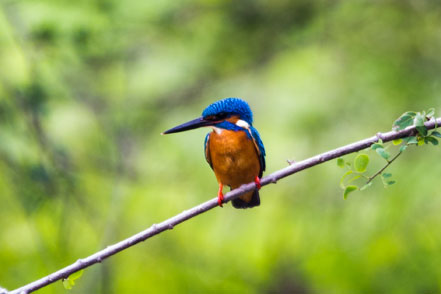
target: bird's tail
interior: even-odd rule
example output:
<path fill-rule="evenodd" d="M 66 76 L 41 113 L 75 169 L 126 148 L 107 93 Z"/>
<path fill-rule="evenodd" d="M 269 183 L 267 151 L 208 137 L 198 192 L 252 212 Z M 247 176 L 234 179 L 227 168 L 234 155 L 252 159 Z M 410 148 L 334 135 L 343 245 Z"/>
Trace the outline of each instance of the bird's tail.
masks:
<path fill-rule="evenodd" d="M 232 199 L 232 203 L 233 207 L 240 209 L 250 208 L 261 205 L 260 204 L 260 199 L 258 190 L 254 190 L 241 196 L 240 197 L 233 200 Z"/>

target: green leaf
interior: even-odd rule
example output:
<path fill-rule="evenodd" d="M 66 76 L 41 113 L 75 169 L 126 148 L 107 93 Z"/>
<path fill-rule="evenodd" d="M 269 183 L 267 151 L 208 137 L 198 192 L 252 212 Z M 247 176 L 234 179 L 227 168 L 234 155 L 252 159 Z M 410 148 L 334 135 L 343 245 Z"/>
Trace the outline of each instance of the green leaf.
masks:
<path fill-rule="evenodd" d="M 71 290 L 73 286 L 72 285 L 70 280 L 68 279 L 63 279 L 62 282 L 64 288 L 68 290 Z"/>
<path fill-rule="evenodd" d="M 417 114 L 414 119 L 414 125 L 415 125 L 417 130 L 422 136 L 426 136 L 427 134 L 427 129 L 424 125 L 424 123 L 426 119 L 424 115 L 425 114 L 418 113 Z"/>
<path fill-rule="evenodd" d="M 388 180 L 387 185 L 392 185 L 396 183 L 396 181 L 392 180 L 393 181 L 389 181 Z"/>
<path fill-rule="evenodd" d="M 62 282 L 65 289 L 70 290 L 72 289 L 75 284 L 75 280 L 79 279 L 82 275 L 84 271 L 85 270 L 80 270 L 70 275 L 67 279 L 63 279 Z"/>
<path fill-rule="evenodd" d="M 360 154 L 358 155 L 357 155 L 354 161 L 354 167 L 357 172 L 361 173 L 365 172 L 367 167 L 369 163 L 369 156 L 365 154 Z"/>
<path fill-rule="evenodd" d="M 347 186 L 344 191 L 343 195 L 344 199 L 347 199 L 348 195 L 352 192 L 357 190 L 358 188 L 358 187 L 354 185 L 349 185 L 351 186 Z"/>
<path fill-rule="evenodd" d="M 82 270 L 78 271 L 70 275 L 69 278 L 70 280 L 74 281 L 78 279 L 83 275 L 84 271 L 85 270 Z"/>
<path fill-rule="evenodd" d="M 420 135 L 424 136 L 428 136 L 427 135 L 428 132 L 426 127 L 424 126 L 417 126 L 416 128 Z"/>
<path fill-rule="evenodd" d="M 408 115 L 413 117 L 417 115 L 417 112 L 409 111 L 406 112 L 402 115 Z"/>
<path fill-rule="evenodd" d="M 361 176 L 362 175 L 357 175 L 355 176 L 351 179 L 347 182 L 350 183 L 360 178 Z"/>
<path fill-rule="evenodd" d="M 417 144 L 418 142 L 417 138 L 415 137 L 417 136 L 412 136 L 405 139 L 406 142 L 407 140 L 407 144 Z"/>
<path fill-rule="evenodd" d="M 419 139 L 418 137 L 418 141 L 417 145 L 420 146 L 424 145 L 425 141 L 424 142 L 424 138 L 420 137 Z"/>
<path fill-rule="evenodd" d="M 378 148 L 374 150 L 382 157 L 386 160 L 388 160 L 390 157 L 389 151 L 388 153 L 384 148 Z"/>
<path fill-rule="evenodd" d="M 425 118 L 422 114 L 418 113 L 417 114 L 414 119 L 414 125 L 418 127 L 420 127 L 424 126 Z"/>
<path fill-rule="evenodd" d="M 390 173 L 383 173 L 382 176 L 384 178 L 389 178 L 393 175 Z"/>
<path fill-rule="evenodd" d="M 406 113 L 399 117 L 393 124 L 393 128 L 396 130 L 400 130 L 404 129 L 409 126 L 413 125 L 414 118 L 413 116 Z"/>
<path fill-rule="evenodd" d="M 370 183 L 366 184 L 360 188 L 360 191 L 362 191 L 366 189 L 372 185 L 372 182 L 368 182 Z"/>
<path fill-rule="evenodd" d="M 342 168 L 344 167 L 344 162 L 345 164 L 343 157 L 342 159 L 341 157 L 337 159 L 337 165 Z"/>
<path fill-rule="evenodd" d="M 438 145 L 439 143 L 437 139 L 433 137 L 432 137 L 428 136 L 430 137 L 425 137 L 425 140 L 426 144 L 429 142 L 433 144 L 434 145 Z"/>
<path fill-rule="evenodd" d="M 435 113 L 435 109 L 434 108 L 430 108 L 427 112 L 426 116 L 430 118 L 433 117 L 434 117 Z"/>
<path fill-rule="evenodd" d="M 374 151 L 375 150 L 378 148 L 384 148 L 382 144 L 378 143 L 375 143 L 371 145 L 371 147 Z"/>
<path fill-rule="evenodd" d="M 433 131 L 431 134 L 431 136 L 435 136 L 436 137 L 441 138 L 441 133 L 440 133 L 437 131 Z"/>
<path fill-rule="evenodd" d="M 398 145 L 402 143 L 404 141 L 401 139 L 395 139 L 397 140 L 393 140 L 393 145 Z"/>
<path fill-rule="evenodd" d="M 402 145 L 399 150 L 401 152 L 403 152 L 407 149 L 408 145 Z"/>
<path fill-rule="evenodd" d="M 353 172 L 354 171 L 350 170 L 348 171 L 344 174 L 343 175 L 341 178 L 340 183 L 340 187 L 343 189 L 345 189 L 344 181 L 347 176 L 353 173 Z"/>

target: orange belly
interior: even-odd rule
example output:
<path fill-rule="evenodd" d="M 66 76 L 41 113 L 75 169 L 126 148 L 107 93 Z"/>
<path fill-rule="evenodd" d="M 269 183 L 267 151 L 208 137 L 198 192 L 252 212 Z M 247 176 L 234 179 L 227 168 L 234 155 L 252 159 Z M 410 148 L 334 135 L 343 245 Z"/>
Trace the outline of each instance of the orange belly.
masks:
<path fill-rule="evenodd" d="M 233 189 L 234 189 L 246 183 L 253 182 L 256 176 L 258 176 L 261 168 L 257 151 L 253 142 L 244 131 L 237 131 L 223 130 L 220 134 L 214 131 L 210 133 L 209 144 L 209 149 L 212 166 L 218 182 L 228 186 Z M 249 203 L 253 193 L 253 191 L 243 195 L 240 198 Z"/>

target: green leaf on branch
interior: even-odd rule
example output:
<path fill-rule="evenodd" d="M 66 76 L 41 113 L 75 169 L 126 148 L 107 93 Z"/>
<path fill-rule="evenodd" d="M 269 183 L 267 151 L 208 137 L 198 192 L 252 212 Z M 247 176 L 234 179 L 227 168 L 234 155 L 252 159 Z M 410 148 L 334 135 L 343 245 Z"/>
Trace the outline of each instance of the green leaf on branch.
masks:
<path fill-rule="evenodd" d="M 402 152 L 403 152 L 407 149 L 408 145 L 404 145 L 400 147 L 399 151 Z"/>
<path fill-rule="evenodd" d="M 343 196 L 345 200 L 346 200 L 349 194 L 354 191 L 358 190 L 358 186 L 354 185 L 349 185 L 351 186 L 347 186 L 344 191 Z"/>
<path fill-rule="evenodd" d="M 350 183 L 360 178 L 361 176 L 362 175 L 357 175 L 355 176 L 351 179 L 347 182 Z"/>
<path fill-rule="evenodd" d="M 77 280 L 78 279 L 83 275 L 84 271 L 85 270 L 80 270 L 70 275 L 69 278 L 70 279 L 73 281 Z"/>
<path fill-rule="evenodd" d="M 344 184 L 344 181 L 347 176 L 353 173 L 353 172 L 354 171 L 350 170 L 348 171 L 344 174 L 343 175 L 341 178 L 340 182 L 340 186 L 343 190 L 344 189 L 346 188 Z"/>
<path fill-rule="evenodd" d="M 420 135 L 425 136 L 427 135 L 427 129 L 424 124 L 426 118 L 423 114 L 419 113 L 418 112 L 414 119 L 414 124 L 416 127 L 416 128 Z"/>
<path fill-rule="evenodd" d="M 416 128 L 420 135 L 423 136 L 427 136 L 428 132 L 426 127 L 424 126 L 417 126 Z"/>
<path fill-rule="evenodd" d="M 420 127 L 424 126 L 425 118 L 421 113 L 417 113 L 417 114 L 414 119 L 414 125 L 418 127 Z"/>
<path fill-rule="evenodd" d="M 418 141 L 417 145 L 420 146 L 424 145 L 425 143 L 425 141 L 423 137 L 419 137 L 418 140 Z"/>
<path fill-rule="evenodd" d="M 390 173 L 384 173 L 382 174 L 383 178 L 389 178 L 393 175 Z"/>
<path fill-rule="evenodd" d="M 430 108 L 427 112 L 426 116 L 430 118 L 434 117 L 435 113 L 435 109 L 434 108 Z"/>
<path fill-rule="evenodd" d="M 355 158 L 354 163 L 354 167 L 357 172 L 361 173 L 365 172 L 369 163 L 369 156 L 365 154 L 360 154 Z"/>
<path fill-rule="evenodd" d="M 413 125 L 415 115 L 417 114 L 413 112 L 406 112 L 396 120 L 393 124 L 393 129 L 398 130 L 402 130 L 409 126 Z"/>
<path fill-rule="evenodd" d="M 439 144 L 438 140 L 436 138 L 428 136 L 429 137 L 425 137 L 424 139 L 426 144 L 428 144 L 428 142 L 429 142 L 436 146 L 437 145 Z"/>
<path fill-rule="evenodd" d="M 405 139 L 407 142 L 407 144 L 417 144 L 418 142 L 418 140 L 416 136 L 411 136 Z"/>
<path fill-rule="evenodd" d="M 68 290 L 70 290 L 74 287 L 71 284 L 70 280 L 68 279 L 63 279 L 62 282 L 64 288 Z"/>
<path fill-rule="evenodd" d="M 396 182 L 395 180 L 391 180 L 392 174 L 390 173 L 384 173 L 380 176 L 382 177 L 382 181 L 385 187 L 389 186 L 395 183 Z"/>
<path fill-rule="evenodd" d="M 382 157 L 386 160 L 388 160 L 390 157 L 389 151 L 388 153 L 384 148 L 378 148 L 374 150 Z"/>
<path fill-rule="evenodd" d="M 430 118 L 434 117 L 435 115 L 435 108 L 429 108 L 429 110 L 427 110 L 427 112 L 426 116 Z"/>
<path fill-rule="evenodd" d="M 72 274 L 67 278 L 62 280 L 63 285 L 65 289 L 70 290 L 72 289 L 75 284 L 75 281 L 81 277 L 84 271 L 83 269 Z"/>
<path fill-rule="evenodd" d="M 341 157 L 337 159 L 337 165 L 341 168 L 343 168 L 345 163 L 343 157 L 342 159 Z"/>
<path fill-rule="evenodd" d="M 434 136 L 440 138 L 441 138 L 441 133 L 437 132 L 439 131 L 434 131 L 429 135 Z"/>
<path fill-rule="evenodd" d="M 397 140 L 393 140 L 393 145 L 399 145 L 404 141 L 401 139 L 395 139 Z"/>
<path fill-rule="evenodd" d="M 374 151 L 375 150 L 378 148 L 384 148 L 382 144 L 378 143 L 375 143 L 371 145 L 371 147 Z"/>

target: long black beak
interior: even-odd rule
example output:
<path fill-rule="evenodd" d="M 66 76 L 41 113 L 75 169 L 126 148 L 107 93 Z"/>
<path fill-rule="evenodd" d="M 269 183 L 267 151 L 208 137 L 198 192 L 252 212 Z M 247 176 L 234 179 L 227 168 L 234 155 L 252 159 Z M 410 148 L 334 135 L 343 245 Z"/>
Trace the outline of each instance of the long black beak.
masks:
<path fill-rule="evenodd" d="M 163 135 L 166 134 L 175 133 L 185 131 L 202 127 L 214 125 L 218 121 L 213 121 L 207 120 L 202 117 L 200 117 L 182 124 L 168 130 L 162 133 Z"/>

